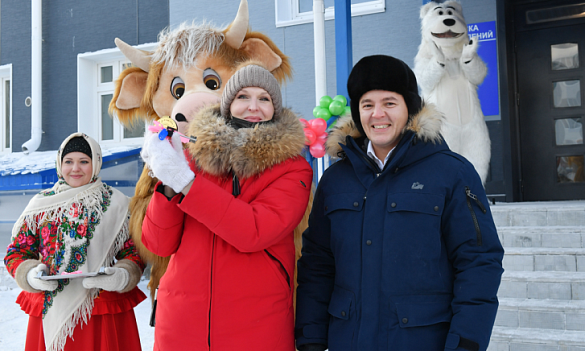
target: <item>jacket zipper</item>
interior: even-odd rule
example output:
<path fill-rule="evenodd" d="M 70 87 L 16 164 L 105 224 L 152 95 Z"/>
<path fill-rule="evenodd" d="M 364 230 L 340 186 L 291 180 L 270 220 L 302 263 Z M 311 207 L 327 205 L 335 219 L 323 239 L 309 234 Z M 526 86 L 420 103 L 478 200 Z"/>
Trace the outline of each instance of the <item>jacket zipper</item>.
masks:
<path fill-rule="evenodd" d="M 214 252 L 216 235 L 214 234 L 213 233 L 212 250 L 211 262 L 210 277 L 210 296 L 208 320 L 208 345 L 210 349 L 211 347 L 210 341 L 211 325 L 211 307 L 212 303 L 213 281 L 213 272 Z"/>
<path fill-rule="evenodd" d="M 379 167 L 375 162 L 374 160 L 373 160 L 369 157 L 360 153 L 361 157 L 372 167 L 376 174 L 376 178 L 377 177 L 381 174 L 382 170 Z"/>
<path fill-rule="evenodd" d="M 281 267 L 283 271 L 284 271 L 286 275 L 286 280 L 290 291 L 290 275 L 289 275 L 281 261 L 279 260 L 274 256 L 267 250 L 265 249 L 266 254 L 273 260 L 277 262 Z"/>
<path fill-rule="evenodd" d="M 232 181 L 232 193 L 234 197 L 236 197 L 241 194 L 241 190 L 239 180 L 236 174 L 232 171 L 233 178 Z"/>
<path fill-rule="evenodd" d="M 475 227 L 477 239 L 477 246 L 482 246 L 482 237 L 480 227 L 474 210 L 473 209 L 470 199 L 474 200 L 480 208 L 484 215 L 487 211 L 483 205 L 479 200 L 476 195 L 472 194 L 468 186 L 466 186 L 465 189 L 467 205 L 470 211 L 473 222 Z"/>

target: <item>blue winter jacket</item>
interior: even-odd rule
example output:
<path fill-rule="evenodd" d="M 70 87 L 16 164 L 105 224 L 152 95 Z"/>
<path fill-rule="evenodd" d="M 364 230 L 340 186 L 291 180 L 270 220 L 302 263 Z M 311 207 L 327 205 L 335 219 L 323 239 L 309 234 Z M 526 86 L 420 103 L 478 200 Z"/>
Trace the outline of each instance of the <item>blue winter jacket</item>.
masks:
<path fill-rule="evenodd" d="M 360 350 L 425 351 L 452 350 L 486 350 L 488 345 L 498 306 L 497 293 L 501 278 L 503 253 L 482 184 L 472 165 L 461 156 L 450 151 L 440 135 L 441 116 L 429 104 L 406 126 L 402 139 L 382 171 L 366 156 L 364 143 L 350 118 L 340 122 L 328 140 L 328 152 L 343 158 L 325 171 L 318 185 L 308 228 L 303 235 L 302 257 L 298 262 L 298 282 L 295 332 L 297 345 L 320 344 L 332 351 Z"/>

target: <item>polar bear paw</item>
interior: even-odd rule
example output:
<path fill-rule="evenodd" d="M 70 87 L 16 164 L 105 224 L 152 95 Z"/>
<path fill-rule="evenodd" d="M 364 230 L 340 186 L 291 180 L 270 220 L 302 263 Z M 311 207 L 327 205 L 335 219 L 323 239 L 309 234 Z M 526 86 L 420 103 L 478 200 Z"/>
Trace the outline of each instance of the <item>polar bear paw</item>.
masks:
<path fill-rule="evenodd" d="M 477 36 L 473 36 L 470 40 L 468 44 L 465 45 L 462 51 L 461 57 L 461 61 L 463 64 L 467 64 L 471 62 L 471 61 L 477 54 L 478 44 L 479 42 Z"/>
<path fill-rule="evenodd" d="M 441 67 L 445 67 L 445 56 L 441 48 L 437 46 L 433 41 L 431 45 L 430 45 L 432 53 L 433 56 L 436 61 Z"/>

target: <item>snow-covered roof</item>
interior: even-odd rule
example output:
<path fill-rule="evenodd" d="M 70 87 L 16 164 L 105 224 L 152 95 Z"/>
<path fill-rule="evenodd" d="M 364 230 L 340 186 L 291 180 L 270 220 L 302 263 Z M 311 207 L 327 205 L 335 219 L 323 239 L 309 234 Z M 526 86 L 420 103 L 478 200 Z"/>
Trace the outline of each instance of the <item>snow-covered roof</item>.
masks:
<path fill-rule="evenodd" d="M 58 179 L 55 169 L 55 162 L 57 150 L 49 151 L 34 152 L 27 155 L 21 152 L 8 154 L 0 157 L 0 192 L 6 191 L 23 190 L 44 189 L 52 186 Z M 124 164 L 138 159 L 138 155 L 141 149 L 141 145 L 124 145 L 120 146 L 102 147 L 103 164 L 102 170 Z M 134 186 L 137 179 L 125 179 L 113 180 L 113 185 Z"/>
<path fill-rule="evenodd" d="M 57 150 L 52 150 L 50 151 L 36 151 L 26 155 L 22 152 L 10 153 L 0 157 L 0 176 L 35 174 L 50 169 L 55 169 L 55 163 L 57 152 Z M 102 150 L 102 157 L 105 159 L 109 156 L 134 150 L 139 149 L 142 145 L 124 145 L 122 146 L 101 146 Z"/>

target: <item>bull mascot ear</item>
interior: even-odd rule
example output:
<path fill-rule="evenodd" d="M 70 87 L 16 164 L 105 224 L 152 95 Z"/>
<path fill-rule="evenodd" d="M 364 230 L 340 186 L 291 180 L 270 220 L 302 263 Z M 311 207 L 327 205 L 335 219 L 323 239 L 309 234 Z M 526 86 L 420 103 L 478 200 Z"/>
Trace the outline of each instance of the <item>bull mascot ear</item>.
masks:
<path fill-rule="evenodd" d="M 146 88 L 150 63 L 150 53 L 134 48 L 116 37 L 115 44 L 131 62 L 133 66 L 123 71 L 118 78 L 115 86 L 115 90 L 113 98 L 109 106 L 109 111 L 110 115 L 116 115 L 120 122 L 125 125 L 129 125 L 137 119 L 142 119 L 149 114 L 147 110 L 141 107 L 141 102 L 146 92 Z"/>

